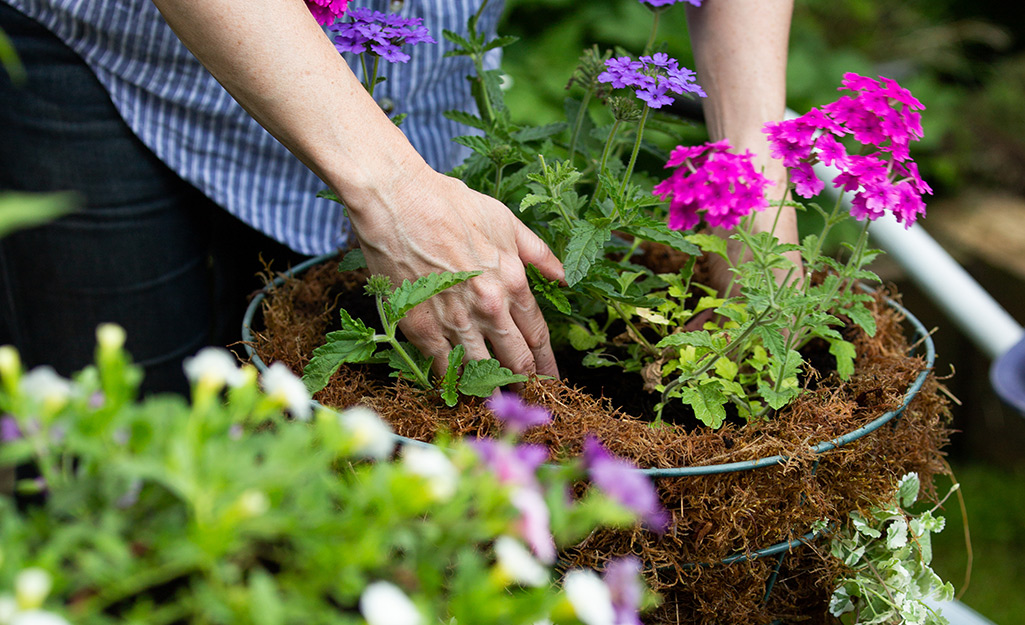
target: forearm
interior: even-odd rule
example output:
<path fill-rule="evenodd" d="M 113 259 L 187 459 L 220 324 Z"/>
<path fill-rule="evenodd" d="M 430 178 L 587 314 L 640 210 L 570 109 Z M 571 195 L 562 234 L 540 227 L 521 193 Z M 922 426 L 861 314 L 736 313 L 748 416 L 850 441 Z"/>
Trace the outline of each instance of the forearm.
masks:
<path fill-rule="evenodd" d="M 299 0 L 153 0 L 177 35 L 213 75 L 252 116 L 342 197 L 352 212 L 379 204 L 381 195 L 427 165 L 369 95 Z"/>
<path fill-rule="evenodd" d="M 709 133 L 712 140 L 728 139 L 736 149 L 748 149 L 756 153 L 759 164 L 766 168 L 766 175 L 775 180 L 783 178 L 782 165 L 775 159 L 768 158 L 769 148 L 761 129 L 766 122 L 782 120 L 786 105 L 786 70 L 789 33 L 793 0 L 706 0 L 701 7 L 688 6 L 688 21 L 695 57 L 698 80 L 708 95 L 703 104 Z"/>

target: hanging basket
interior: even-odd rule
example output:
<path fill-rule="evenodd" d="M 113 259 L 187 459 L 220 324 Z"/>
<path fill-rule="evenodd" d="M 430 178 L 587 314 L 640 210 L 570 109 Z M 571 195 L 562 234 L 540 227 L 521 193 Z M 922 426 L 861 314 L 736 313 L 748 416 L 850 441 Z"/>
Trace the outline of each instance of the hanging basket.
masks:
<path fill-rule="evenodd" d="M 529 432 L 527 441 L 547 445 L 554 455 L 579 453 L 584 433 L 594 431 L 615 454 L 632 458 L 658 486 L 664 505 L 675 515 L 671 531 L 661 536 L 643 529 L 597 532 L 564 555 L 569 565 L 599 568 L 608 557 L 634 552 L 646 563 L 648 581 L 664 600 L 646 619 L 654 623 L 766 623 L 810 618 L 828 622 L 826 609 L 840 566 L 828 554 L 828 533 L 846 521 L 849 511 L 870 506 L 905 472 L 917 471 L 928 489 L 932 476 L 944 470 L 940 450 L 946 441 L 949 410 L 932 372 L 936 352 L 928 332 L 914 316 L 893 299 L 877 294 L 877 337 L 861 337 L 855 376 L 848 382 L 828 387 L 824 382 L 765 423 L 708 431 L 681 432 L 675 427 L 656 428 L 600 396 L 563 384 L 527 383 L 523 397 L 552 411 L 554 424 Z M 316 257 L 275 278 L 252 300 L 242 325 L 243 341 L 253 364 L 263 369 L 268 358 L 283 360 L 298 374 L 338 313 L 328 303 L 339 295 L 324 286 L 345 277 L 335 270 L 337 255 Z M 443 428 L 459 435 L 491 435 L 498 429 L 482 401 L 471 398 L 452 409 L 402 382 L 369 380 L 357 368 L 344 369 L 332 379 L 342 390 L 325 389 L 314 403 L 335 406 L 368 405 L 393 424 L 402 443 L 428 444 L 433 432 Z M 269 331 L 252 329 L 262 315 L 277 306 L 288 310 L 292 331 L 287 350 L 266 352 Z M 320 306 L 299 306 L 276 299 L 296 296 L 324 298 Z M 409 414 L 422 414 L 424 423 L 411 423 Z"/>

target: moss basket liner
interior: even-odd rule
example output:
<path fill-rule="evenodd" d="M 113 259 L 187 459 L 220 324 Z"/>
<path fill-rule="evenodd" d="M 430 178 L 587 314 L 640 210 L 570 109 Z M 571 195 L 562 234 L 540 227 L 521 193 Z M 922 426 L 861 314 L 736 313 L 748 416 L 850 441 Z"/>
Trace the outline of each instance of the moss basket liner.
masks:
<path fill-rule="evenodd" d="M 948 435 L 949 408 L 933 374 L 934 347 L 926 329 L 896 302 L 877 294 L 875 338 L 852 329 L 849 336 L 859 350 L 855 376 L 842 384 L 831 372 L 806 376 L 816 386 L 766 423 L 689 431 L 675 426 L 655 428 L 602 396 L 559 382 L 529 382 L 523 392 L 525 399 L 544 405 L 553 413 L 553 424 L 530 431 L 528 441 L 547 445 L 556 458 L 579 453 L 585 432 L 594 432 L 615 453 L 632 459 L 657 482 L 664 505 L 674 514 L 672 529 L 662 536 L 643 530 L 597 532 L 563 556 L 573 565 L 600 567 L 608 556 L 633 552 L 646 561 L 648 582 L 664 597 L 661 605 L 644 619 L 653 623 L 709 623 L 830 622 L 826 607 L 839 567 L 809 530 L 821 518 L 838 527 L 852 510 L 871 506 L 904 472 L 917 471 L 928 491 L 934 475 L 944 471 L 941 450 Z M 243 339 L 254 364 L 280 360 L 298 374 L 337 318 L 336 302 L 345 296 L 348 305 L 363 301 L 360 272 L 338 272 L 336 254 L 313 258 L 276 278 L 252 300 L 244 322 Z M 487 436 L 498 429 L 482 400 L 468 398 L 452 409 L 431 394 L 357 366 L 344 366 L 314 399 L 328 407 L 368 406 L 382 415 L 405 441 L 430 441 L 440 428 L 461 435 Z M 904 335 L 904 318 L 915 332 L 914 350 Z M 259 311 L 263 328 L 252 329 Z"/>

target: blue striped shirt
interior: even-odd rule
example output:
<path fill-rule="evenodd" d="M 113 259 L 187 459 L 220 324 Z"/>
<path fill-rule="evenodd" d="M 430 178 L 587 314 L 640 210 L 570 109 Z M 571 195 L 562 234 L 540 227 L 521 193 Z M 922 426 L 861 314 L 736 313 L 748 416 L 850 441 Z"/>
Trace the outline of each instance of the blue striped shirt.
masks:
<path fill-rule="evenodd" d="M 81 56 L 108 91 L 115 106 L 134 133 L 175 172 L 242 221 L 299 252 L 312 255 L 332 251 L 347 243 L 350 230 L 338 204 L 314 196 L 325 185 L 242 109 L 175 36 L 150 0 L 2 0 L 44 25 Z M 385 82 L 375 88 L 375 98 L 392 100 L 395 114 L 407 113 L 402 129 L 418 152 L 438 171 L 448 171 L 465 157 L 465 148 L 450 141 L 453 136 L 469 133 L 469 129 L 444 118 L 444 110 L 475 110 L 466 79 L 473 69 L 467 57 L 443 57 L 454 46 L 441 36 L 444 29 L 464 33 L 467 20 L 478 10 L 481 0 L 406 0 L 398 12 L 405 17 L 420 17 L 438 43 L 416 45 L 407 64 L 381 64 Z M 493 32 L 503 3 L 492 1 L 481 19 L 480 28 Z M 351 5 L 388 11 L 389 0 L 354 0 Z M 345 55 L 354 72 L 361 75 L 358 58 Z M 489 66 L 497 66 L 497 57 L 490 58 Z"/>

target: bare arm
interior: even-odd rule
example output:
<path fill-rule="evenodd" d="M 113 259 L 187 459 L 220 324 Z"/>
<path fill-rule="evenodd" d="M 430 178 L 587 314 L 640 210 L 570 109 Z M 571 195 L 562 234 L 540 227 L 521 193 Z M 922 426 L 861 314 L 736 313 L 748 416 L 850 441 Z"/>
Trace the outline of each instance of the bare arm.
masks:
<path fill-rule="evenodd" d="M 695 57 L 698 80 L 708 95 L 703 104 L 711 140 L 728 139 L 736 151 L 750 150 L 756 155 L 755 164 L 776 185 L 768 189 L 770 199 L 781 199 L 784 193 L 785 171 L 780 161 L 770 157 L 769 145 L 761 129 L 766 122 L 783 120 L 786 104 L 786 69 L 789 34 L 793 0 L 706 0 L 701 7 L 688 6 L 688 21 Z M 796 218 L 793 208 L 785 208 L 780 212 L 775 234 L 782 242 L 798 242 Z M 756 215 L 756 228 L 764 232 L 772 229 L 777 211 L 771 208 Z M 799 255 L 793 254 L 790 258 L 798 263 Z"/>
<path fill-rule="evenodd" d="M 435 361 L 435 371 L 443 371 L 451 346 L 463 343 L 470 359 L 488 358 L 487 342 L 504 365 L 518 372 L 558 375 L 545 323 L 531 293 L 524 272 L 524 263 L 533 263 L 550 279 L 562 279 L 562 266 L 548 248 L 501 203 L 431 169 L 366 92 L 301 2 L 277 0 L 153 0 L 178 36 L 242 106 L 335 191 L 346 206 L 371 272 L 389 275 L 395 283 L 437 271 L 484 270 L 483 274 L 415 308 L 401 324 L 405 335 Z"/>

